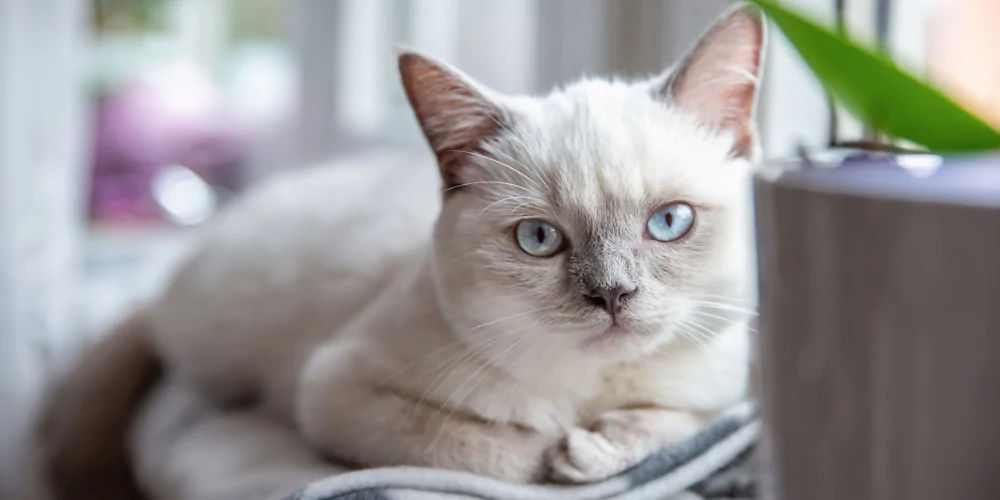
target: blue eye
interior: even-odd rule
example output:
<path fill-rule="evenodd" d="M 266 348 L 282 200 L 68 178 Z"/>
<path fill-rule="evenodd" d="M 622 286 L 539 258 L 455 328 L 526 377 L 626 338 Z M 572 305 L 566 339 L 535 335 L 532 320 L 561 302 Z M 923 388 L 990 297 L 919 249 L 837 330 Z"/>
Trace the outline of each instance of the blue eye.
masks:
<path fill-rule="evenodd" d="M 693 226 L 695 212 L 691 205 L 679 202 L 665 205 L 653 213 L 647 223 L 647 231 L 653 239 L 664 242 L 674 241 L 686 235 Z"/>
<path fill-rule="evenodd" d="M 547 257 L 557 254 L 562 248 L 563 236 L 555 226 L 543 220 L 537 219 L 521 221 L 516 228 L 516 236 L 517 242 L 521 249 L 530 255 L 537 257 Z"/>

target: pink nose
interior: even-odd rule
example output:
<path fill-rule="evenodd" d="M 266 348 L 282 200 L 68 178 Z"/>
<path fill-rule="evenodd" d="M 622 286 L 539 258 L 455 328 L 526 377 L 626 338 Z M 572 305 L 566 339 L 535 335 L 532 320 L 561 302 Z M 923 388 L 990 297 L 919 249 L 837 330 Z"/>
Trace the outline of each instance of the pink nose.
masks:
<path fill-rule="evenodd" d="M 613 318 L 617 318 L 618 314 L 622 311 L 622 300 L 635 293 L 637 289 L 635 286 L 624 286 L 620 285 L 609 288 L 599 288 L 591 291 L 586 297 L 589 302 L 606 310 Z"/>

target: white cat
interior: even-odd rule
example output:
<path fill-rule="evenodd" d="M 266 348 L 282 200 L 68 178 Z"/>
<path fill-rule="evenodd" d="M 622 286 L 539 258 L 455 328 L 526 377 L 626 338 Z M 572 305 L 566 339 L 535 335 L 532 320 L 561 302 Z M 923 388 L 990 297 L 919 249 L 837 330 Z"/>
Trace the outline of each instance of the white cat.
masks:
<path fill-rule="evenodd" d="M 747 177 L 758 151 L 753 120 L 765 30 L 757 10 L 742 6 L 727 12 L 683 61 L 664 75 L 640 82 L 585 80 L 540 98 L 501 96 L 440 62 L 414 52 L 402 52 L 398 62 L 406 92 L 436 157 L 440 176 L 418 161 L 380 169 L 362 165 L 288 174 L 248 195 L 213 226 L 162 296 L 141 313 L 129 335 L 145 334 L 168 369 L 225 401 L 254 397 L 270 414 L 298 426 L 309 442 L 327 455 L 365 466 L 416 465 L 459 469 L 513 481 L 558 480 L 593 481 L 618 473 L 665 445 L 691 435 L 702 422 L 745 396 L 748 368 L 747 300 L 750 287 L 751 245 Z"/>

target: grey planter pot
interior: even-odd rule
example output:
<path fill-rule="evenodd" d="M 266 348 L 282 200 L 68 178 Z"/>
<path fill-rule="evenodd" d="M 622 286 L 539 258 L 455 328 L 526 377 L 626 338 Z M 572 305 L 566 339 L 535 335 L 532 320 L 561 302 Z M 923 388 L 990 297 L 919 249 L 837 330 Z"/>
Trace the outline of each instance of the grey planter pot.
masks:
<path fill-rule="evenodd" d="M 777 469 L 776 487 L 782 500 L 923 500 L 1000 498 L 1000 158 L 943 159 L 927 155 L 851 160 L 838 167 L 805 167 L 801 161 L 775 165 L 754 178 L 759 253 L 761 361 L 764 412 Z M 898 164 L 921 166 L 914 174 Z M 937 171 L 926 170 L 941 161 Z"/>

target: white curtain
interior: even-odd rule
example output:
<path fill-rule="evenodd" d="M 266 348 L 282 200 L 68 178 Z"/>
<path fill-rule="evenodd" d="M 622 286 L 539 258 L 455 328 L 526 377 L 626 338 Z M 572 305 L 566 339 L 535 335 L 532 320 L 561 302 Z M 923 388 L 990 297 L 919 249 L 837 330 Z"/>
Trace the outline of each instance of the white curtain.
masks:
<path fill-rule="evenodd" d="M 87 2 L 76 0 L 4 0 L 0 2 L 0 498 L 38 498 L 38 493 L 23 489 L 31 476 L 29 439 L 32 431 L 32 412 L 46 378 L 47 369 L 74 338 L 77 259 L 83 218 L 85 99 L 81 74 L 85 62 Z"/>

